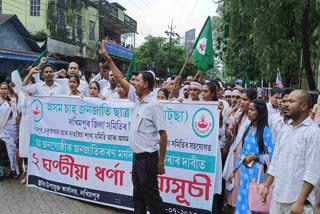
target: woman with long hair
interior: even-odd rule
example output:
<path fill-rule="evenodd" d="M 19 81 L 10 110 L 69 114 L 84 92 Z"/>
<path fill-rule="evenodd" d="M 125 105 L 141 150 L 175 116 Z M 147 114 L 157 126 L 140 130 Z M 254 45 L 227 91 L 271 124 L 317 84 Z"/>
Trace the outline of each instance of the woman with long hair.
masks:
<path fill-rule="evenodd" d="M 10 88 L 9 84 L 3 81 L 0 85 L 0 116 L 1 120 L 0 129 L 0 179 L 2 179 L 11 176 L 11 175 L 17 178 L 17 174 L 19 174 L 19 168 L 16 159 L 16 139 L 18 135 L 17 115 L 16 100 L 12 100 L 9 96 Z"/>
<path fill-rule="evenodd" d="M 268 154 L 269 160 L 271 161 L 274 148 L 274 145 L 272 141 L 272 135 L 270 130 L 268 127 L 268 112 L 267 107 L 264 101 L 260 100 L 254 100 L 249 104 L 248 119 L 252 122 L 248 125 L 247 125 L 244 133 L 242 137 L 241 150 L 234 169 L 228 179 L 228 183 L 231 183 L 234 177 L 237 170 L 241 167 L 240 189 L 239 189 L 236 207 L 236 213 L 246 213 L 256 213 L 250 211 L 249 206 L 249 190 L 250 182 L 257 182 L 260 166 L 260 164 L 266 164 L 263 154 Z M 264 176 L 260 176 L 260 183 L 264 183 Z M 264 172 L 261 173 L 264 175 Z"/>
<path fill-rule="evenodd" d="M 216 86 L 215 81 L 211 80 L 211 81 L 205 83 L 201 88 L 201 94 L 203 101 L 203 102 L 218 101 Z M 220 205 L 220 203 L 223 203 L 223 198 L 220 194 L 222 191 L 221 185 L 222 181 L 222 170 L 217 170 L 215 174 L 215 181 L 216 186 L 214 188 L 214 202 L 213 209 L 212 213 L 216 213 L 217 205 L 217 204 Z M 219 145 L 221 145 L 221 142 L 220 135 L 224 135 L 225 129 L 223 126 L 223 119 L 219 121 Z M 219 118 L 223 118 L 222 114 L 224 106 L 222 102 L 219 102 L 218 106 L 219 114 Z M 220 149 L 217 154 L 216 160 L 216 164 L 218 165 L 222 165 L 222 161 Z"/>
<path fill-rule="evenodd" d="M 237 159 L 240 153 L 242 145 L 241 144 L 242 136 L 246 129 L 245 126 L 250 123 L 248 116 L 249 105 L 252 100 L 256 99 L 257 95 L 254 89 L 250 88 L 246 88 L 241 97 L 241 101 L 240 105 L 241 111 L 237 113 L 226 131 L 226 139 L 227 137 L 226 143 L 222 151 L 222 156 L 227 156 L 225 164 L 223 171 L 223 177 L 226 181 L 234 168 Z M 240 171 L 236 171 L 234 181 L 230 184 L 226 184 L 225 198 L 228 205 L 233 206 L 231 207 L 236 207 L 237 200 L 240 184 Z"/>
<path fill-rule="evenodd" d="M 70 91 L 70 96 L 80 96 L 81 94 L 78 89 L 78 88 L 80 84 L 80 77 L 76 74 L 70 74 L 68 84 Z"/>

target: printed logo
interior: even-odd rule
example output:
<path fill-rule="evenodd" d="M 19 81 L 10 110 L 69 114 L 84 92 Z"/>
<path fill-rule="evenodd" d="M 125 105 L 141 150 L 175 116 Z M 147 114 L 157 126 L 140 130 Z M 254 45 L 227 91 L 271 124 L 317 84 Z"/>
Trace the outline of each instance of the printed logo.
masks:
<path fill-rule="evenodd" d="M 205 53 L 207 41 L 207 38 L 203 38 L 199 40 L 197 45 L 197 49 L 200 54 L 204 55 Z"/>
<path fill-rule="evenodd" d="M 214 118 L 212 114 L 209 110 L 205 108 L 202 108 L 195 112 L 195 113 L 192 120 L 192 126 L 195 133 L 198 137 L 204 138 L 209 136 L 213 130 L 214 126 Z"/>
<path fill-rule="evenodd" d="M 40 100 L 37 99 L 33 101 L 32 104 L 32 112 L 33 118 L 35 122 L 39 122 L 42 119 L 43 115 L 43 106 Z"/>

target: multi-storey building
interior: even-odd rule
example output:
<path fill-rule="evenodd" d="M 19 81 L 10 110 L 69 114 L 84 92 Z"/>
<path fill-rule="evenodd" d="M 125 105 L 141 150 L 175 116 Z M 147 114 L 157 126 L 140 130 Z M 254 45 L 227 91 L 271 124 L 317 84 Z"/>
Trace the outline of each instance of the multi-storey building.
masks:
<path fill-rule="evenodd" d="M 87 74 L 91 71 L 98 68 L 97 40 L 108 38 L 110 44 L 113 48 L 118 66 L 124 69 L 130 62 L 130 57 L 121 55 L 116 53 L 131 52 L 129 48 L 134 46 L 134 44 L 125 44 L 120 38 L 134 37 L 137 27 L 137 22 L 125 14 L 125 8 L 116 3 L 110 3 L 105 0 L 0 0 L 0 14 L 15 14 L 30 33 L 33 39 L 36 40 L 42 49 L 46 49 L 49 53 L 53 53 L 62 61 L 70 62 L 75 61 L 79 63 L 83 72 Z"/>

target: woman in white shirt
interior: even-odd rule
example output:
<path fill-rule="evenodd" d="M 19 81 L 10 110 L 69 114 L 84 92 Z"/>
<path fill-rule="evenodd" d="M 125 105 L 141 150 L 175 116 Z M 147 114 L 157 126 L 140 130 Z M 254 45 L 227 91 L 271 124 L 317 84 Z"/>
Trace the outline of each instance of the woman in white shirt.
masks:
<path fill-rule="evenodd" d="M 80 79 L 78 75 L 76 74 L 71 74 L 69 80 L 68 84 L 69 86 L 70 92 L 70 96 L 80 96 L 81 94 L 78 89 L 78 88 L 80 84 Z"/>

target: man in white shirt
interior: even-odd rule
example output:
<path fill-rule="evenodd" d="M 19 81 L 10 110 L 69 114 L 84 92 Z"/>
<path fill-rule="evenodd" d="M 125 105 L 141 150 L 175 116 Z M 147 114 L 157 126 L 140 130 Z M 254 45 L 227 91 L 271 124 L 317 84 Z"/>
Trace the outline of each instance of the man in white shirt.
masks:
<path fill-rule="evenodd" d="M 278 108 L 278 101 L 281 97 L 281 89 L 276 87 L 271 90 L 271 96 L 269 102 L 267 103 L 268 115 L 268 124 L 270 129 L 272 126 L 272 122 L 271 118 L 275 116 L 272 115 L 277 115 L 278 119 L 280 116 L 280 112 Z"/>
<path fill-rule="evenodd" d="M 288 112 L 287 108 L 284 107 L 288 105 L 287 104 L 289 95 L 294 89 L 295 88 L 285 88 L 283 89 L 282 90 L 281 97 L 278 101 L 278 107 L 280 111 L 280 117 L 276 114 L 272 115 L 271 122 L 272 120 L 272 127 L 270 128 L 272 133 L 272 140 L 275 145 L 276 142 L 280 132 L 289 119 L 287 116 L 287 112 Z"/>
<path fill-rule="evenodd" d="M 144 72 L 139 74 L 137 78 L 136 89 L 125 79 L 120 71 L 113 62 L 101 43 L 99 53 L 108 63 L 113 72 L 115 78 L 128 94 L 129 91 L 135 91 L 136 96 L 134 97 L 128 95 L 135 103 L 133 120 L 129 135 L 129 142 L 134 153 L 132 175 L 133 187 L 133 204 L 135 213 L 146 213 L 148 207 L 150 213 L 164 213 L 162 202 L 158 187 L 157 174 L 164 174 L 165 170 L 164 163 L 167 145 L 167 134 L 165 130 L 165 121 L 162 107 L 156 99 L 152 99 L 153 95 L 152 92 L 155 78 L 151 72 Z M 157 135 L 160 135 L 160 153 L 158 156 L 157 147 Z"/>
<path fill-rule="evenodd" d="M 113 75 L 113 72 L 111 71 L 109 71 L 109 86 L 103 88 L 101 92 L 101 96 L 108 98 L 115 99 L 119 99 L 119 96 L 117 92 L 117 86 L 118 84 Z"/>
<path fill-rule="evenodd" d="M 100 72 L 94 77 L 91 79 L 90 83 L 94 81 L 96 81 L 98 82 L 100 86 L 100 87 L 101 92 L 104 88 L 109 87 L 110 87 L 109 79 L 109 75 L 110 69 L 108 64 L 107 63 L 101 64 L 103 63 L 99 63 L 99 68 Z"/>
<path fill-rule="evenodd" d="M 80 79 L 80 84 L 78 88 L 78 90 L 82 96 L 87 96 L 89 95 L 89 91 L 87 82 Z M 70 64 L 69 62 L 68 75 L 72 74 L 76 74 L 80 77 L 79 65 L 75 62 L 71 62 Z M 62 85 L 64 88 L 67 94 L 69 95 L 71 92 L 68 85 L 69 79 L 67 78 L 55 78 L 56 82 Z M 64 70 L 61 70 L 55 74 L 58 75 L 66 76 L 66 74 Z"/>
<path fill-rule="evenodd" d="M 33 95 L 58 95 L 65 94 L 65 91 L 62 85 L 58 84 L 54 79 L 54 77 L 53 66 L 50 64 L 48 64 L 44 66 L 42 76 L 44 80 L 44 82 L 40 82 L 35 84 L 29 85 L 28 84 L 33 75 L 41 72 L 41 70 L 36 67 L 37 68 L 32 68 L 29 73 L 23 81 L 21 90 L 24 92 L 30 93 Z"/>
<path fill-rule="evenodd" d="M 268 176 L 261 194 L 261 201 L 265 202 L 266 198 L 269 193 L 269 189 L 272 183 L 274 184 L 270 209 L 270 214 L 291 214 L 300 213 L 312 214 L 313 210 L 312 205 L 315 201 L 315 186 L 317 186 L 320 176 L 320 146 L 319 141 L 320 137 L 320 133 L 319 129 L 309 116 L 309 111 L 311 104 L 311 99 L 309 94 L 302 90 L 295 90 L 288 96 L 288 102 L 285 107 L 288 109 L 287 115 L 290 119 L 287 124 L 283 127 L 276 144 L 270 167 L 268 171 Z"/>

